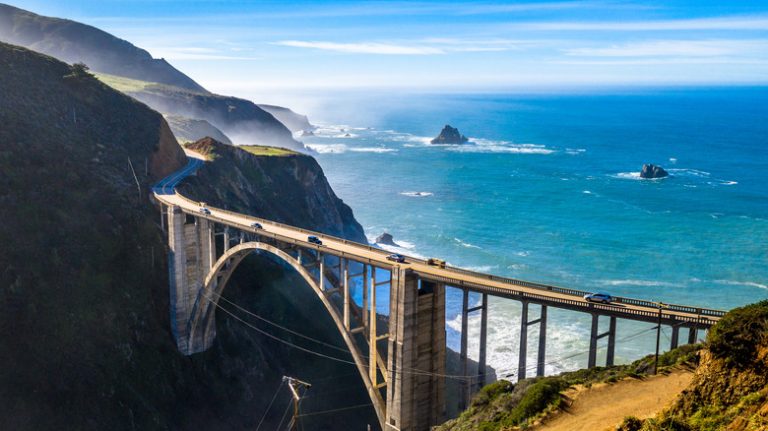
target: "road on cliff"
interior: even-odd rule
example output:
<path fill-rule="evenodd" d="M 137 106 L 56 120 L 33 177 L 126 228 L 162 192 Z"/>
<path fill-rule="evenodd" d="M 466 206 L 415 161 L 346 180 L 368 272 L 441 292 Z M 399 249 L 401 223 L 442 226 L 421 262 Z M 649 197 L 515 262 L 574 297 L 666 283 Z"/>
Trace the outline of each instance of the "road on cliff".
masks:
<path fill-rule="evenodd" d="M 639 418 L 647 418 L 652 417 L 672 403 L 675 399 L 689 384 L 693 376 L 693 372 L 685 369 L 677 369 L 666 375 L 651 376 L 642 380 L 629 378 L 612 384 L 598 384 L 588 388 L 579 387 L 566 392 L 565 396 L 569 399 L 567 407 L 549 418 L 542 424 L 531 428 L 536 431 L 604 431 L 613 430 L 627 416 L 635 416 Z"/>

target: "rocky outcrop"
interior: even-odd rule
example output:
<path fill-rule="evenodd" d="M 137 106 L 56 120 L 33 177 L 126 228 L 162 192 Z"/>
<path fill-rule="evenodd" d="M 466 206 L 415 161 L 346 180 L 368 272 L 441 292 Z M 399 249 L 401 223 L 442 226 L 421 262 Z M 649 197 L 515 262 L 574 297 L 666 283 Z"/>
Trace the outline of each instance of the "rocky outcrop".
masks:
<path fill-rule="evenodd" d="M 650 164 L 644 164 L 640 173 L 640 177 L 646 179 L 651 179 L 662 178 L 668 176 L 668 172 L 661 167 L 656 165 Z"/>
<path fill-rule="evenodd" d="M 394 246 L 398 246 L 399 248 L 399 245 L 394 242 L 393 237 L 392 235 L 386 232 L 384 232 L 375 239 L 375 243 L 378 244 Z"/>
<path fill-rule="evenodd" d="M 211 162 L 205 164 L 198 174 L 180 187 L 186 196 L 218 206 L 293 225 L 365 243 L 366 239 L 362 227 L 354 218 L 352 210 L 337 197 L 331 188 L 322 170 L 313 157 L 297 153 L 285 155 L 256 155 L 240 147 L 228 146 L 207 137 L 187 147 L 198 152 L 213 155 Z"/>
<path fill-rule="evenodd" d="M 210 137 L 228 145 L 232 145 L 232 141 L 220 130 L 212 125 L 207 120 L 200 120 L 177 116 L 170 115 L 166 115 L 165 118 L 179 143 L 194 142 L 206 137 Z"/>
<path fill-rule="evenodd" d="M 446 124 L 438 136 L 430 141 L 432 145 L 433 144 L 462 144 L 468 142 L 468 138 L 460 133 L 458 129 Z"/>
<path fill-rule="evenodd" d="M 303 137 L 310 137 L 315 136 L 315 133 L 311 130 L 302 130 L 301 135 Z"/>
<path fill-rule="evenodd" d="M 302 115 L 295 112 L 288 108 L 273 105 L 259 104 L 258 106 L 271 114 L 291 131 L 294 132 L 302 130 L 305 131 L 311 131 L 316 128 L 309 121 L 306 115 Z"/>

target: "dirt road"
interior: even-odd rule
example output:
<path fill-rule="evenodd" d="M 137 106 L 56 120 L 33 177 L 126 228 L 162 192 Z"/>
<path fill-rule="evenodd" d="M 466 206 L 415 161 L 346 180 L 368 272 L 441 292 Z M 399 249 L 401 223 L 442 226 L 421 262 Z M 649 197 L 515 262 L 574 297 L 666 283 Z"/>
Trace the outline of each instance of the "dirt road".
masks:
<path fill-rule="evenodd" d="M 649 377 L 643 380 L 626 379 L 614 384 L 605 384 L 593 385 L 590 389 L 578 388 L 567 391 L 566 395 L 570 400 L 570 406 L 550 418 L 543 424 L 533 428 L 537 431 L 599 431 L 612 430 L 627 416 L 631 415 L 640 418 L 651 417 L 670 404 L 683 389 L 690 383 L 693 373 L 686 370 L 675 370 L 670 374 Z"/>

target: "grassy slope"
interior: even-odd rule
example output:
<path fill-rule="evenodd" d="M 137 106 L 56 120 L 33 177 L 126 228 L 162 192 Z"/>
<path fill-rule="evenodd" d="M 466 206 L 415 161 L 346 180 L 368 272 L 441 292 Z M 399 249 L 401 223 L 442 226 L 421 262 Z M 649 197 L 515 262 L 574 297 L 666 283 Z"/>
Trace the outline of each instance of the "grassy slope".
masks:
<path fill-rule="evenodd" d="M 600 367 L 564 373 L 554 376 L 523 380 L 516 384 L 501 380 L 486 386 L 473 398 L 469 408 L 456 419 L 449 421 L 436 429 L 442 431 L 463 431 L 476 430 L 489 431 L 502 430 L 517 426 L 525 426 L 550 411 L 558 408 L 561 400 L 561 392 L 574 385 L 589 385 L 602 382 L 613 383 L 626 378 L 642 378 L 651 371 L 653 358 L 650 356 L 629 364 L 611 367 Z M 695 362 L 697 346 L 683 346 L 660 356 L 660 371 L 663 372 L 665 368 L 682 363 Z"/>

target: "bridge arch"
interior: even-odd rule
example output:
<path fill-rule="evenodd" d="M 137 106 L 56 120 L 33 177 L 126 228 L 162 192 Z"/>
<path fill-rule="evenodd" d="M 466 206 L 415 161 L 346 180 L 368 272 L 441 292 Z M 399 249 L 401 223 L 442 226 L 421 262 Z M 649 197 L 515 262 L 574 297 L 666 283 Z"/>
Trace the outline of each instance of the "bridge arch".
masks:
<path fill-rule="evenodd" d="M 240 244 L 229 249 L 217 260 L 205 278 L 203 286 L 196 298 L 189 324 L 189 345 L 199 351 L 207 349 L 212 343 L 215 337 L 215 313 L 218 301 L 232 274 L 239 265 L 248 255 L 257 250 L 268 252 L 278 257 L 296 270 L 317 295 L 331 317 L 352 356 L 356 366 L 366 388 L 380 422 L 383 423 L 386 416 L 386 404 L 378 389 L 371 382 L 366 365 L 366 361 L 359 352 L 351 333 L 345 329 L 343 320 L 321 288 L 319 283 L 305 267 L 295 258 L 286 252 L 272 245 L 257 241 L 252 241 Z"/>

